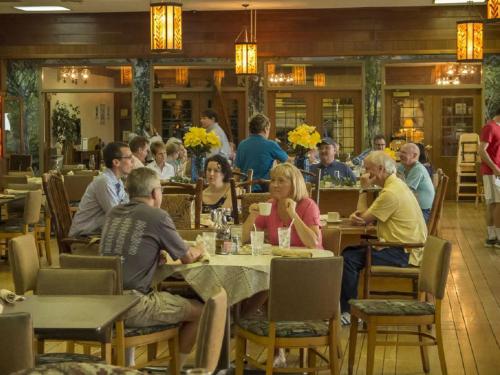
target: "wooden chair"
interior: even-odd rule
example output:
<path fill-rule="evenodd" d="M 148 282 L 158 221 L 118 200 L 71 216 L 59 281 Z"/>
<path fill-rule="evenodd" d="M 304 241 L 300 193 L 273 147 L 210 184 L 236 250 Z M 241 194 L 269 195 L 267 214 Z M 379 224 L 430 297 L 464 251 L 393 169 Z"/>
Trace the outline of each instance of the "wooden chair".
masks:
<path fill-rule="evenodd" d="M 473 197 L 477 199 L 479 192 L 478 182 L 475 167 L 476 163 L 480 161 L 478 152 L 480 139 L 478 134 L 474 133 L 465 133 L 460 135 L 458 143 L 458 151 L 456 169 L 457 176 L 456 185 L 456 198 L 457 202 L 461 197 Z"/>
<path fill-rule="evenodd" d="M 43 186 L 49 208 L 51 219 L 53 223 L 57 241 L 59 248 L 59 253 L 71 253 L 71 244 L 80 244 L 89 245 L 91 240 L 87 238 L 70 238 L 68 235 L 72 222 L 72 213 L 70 208 L 68 196 L 64 186 L 63 180 L 61 175 L 57 173 L 45 173 L 42 178 Z"/>
<path fill-rule="evenodd" d="M 14 314 L 0 314 L 0 374 L 10 374 L 22 370 L 34 367 L 33 343 L 34 338 L 31 314 L 27 313 L 18 313 Z"/>
<path fill-rule="evenodd" d="M 167 211 L 172 218 L 177 228 L 182 229 L 192 229 L 192 204 L 194 200 L 194 228 L 201 228 L 202 195 L 203 193 L 203 179 L 200 177 L 195 185 L 191 184 L 172 182 L 166 182 L 162 183 L 163 198 L 161 208 Z"/>
<path fill-rule="evenodd" d="M 82 198 L 88 186 L 93 180 L 95 176 L 89 173 L 90 174 L 84 174 L 66 175 L 63 177 L 64 187 L 68 196 L 70 204 L 72 203 L 79 202 Z"/>
<path fill-rule="evenodd" d="M 274 372 L 273 363 L 275 348 L 292 348 L 301 350 L 301 359 L 307 350 L 307 366 L 300 362 L 300 368 L 275 369 L 279 372 L 303 372 L 314 373 L 321 370 L 330 370 L 331 374 L 339 374 L 339 324 L 338 320 L 340 312 L 339 303 L 343 258 L 339 257 L 329 257 L 327 258 L 297 259 L 277 258 L 271 259 L 271 273 L 268 312 L 268 320 L 241 319 L 237 323 L 236 334 L 236 375 L 243 375 L 244 359 L 252 366 L 265 371 L 269 375 Z M 267 348 L 266 363 L 263 364 L 247 354 L 247 341 Z M 315 348 L 327 346 L 329 354 L 329 366 L 316 366 L 317 357 L 325 359 Z"/>
<path fill-rule="evenodd" d="M 249 208 L 251 204 L 256 203 L 263 202 L 267 202 L 271 197 L 270 193 L 244 193 L 238 197 L 241 201 L 241 213 L 240 222 L 243 223 L 249 215 Z"/>
<path fill-rule="evenodd" d="M 2 177 L 1 175 L 1 180 L 0 189 L 5 189 L 6 187 L 7 189 L 10 184 L 18 184 L 27 185 L 28 183 L 28 177 L 25 175 L 20 175 L 22 176 L 16 175 L 3 175 Z"/>
<path fill-rule="evenodd" d="M 40 242 L 39 233 L 41 232 L 38 227 L 40 220 L 40 215 L 42 203 L 42 190 L 36 190 L 34 191 L 28 191 L 25 198 L 24 205 L 24 210 L 22 220 L 15 219 L 8 220 L 1 225 L 0 230 L 0 240 L 5 240 L 7 247 L 10 240 L 16 237 L 26 234 L 30 231 L 30 227 L 33 226 L 33 231 L 32 233 L 35 238 L 36 243 L 38 248 Z M 50 259 L 50 253 L 46 258 Z M 39 253 L 42 251 L 39 247 Z"/>
<path fill-rule="evenodd" d="M 306 180 L 306 185 L 310 185 L 308 187 L 309 194 L 311 198 L 315 201 L 319 208 L 320 194 L 321 169 L 317 168 L 315 173 L 314 173 L 300 169 L 298 170 L 300 170 L 304 177 L 308 177 Z"/>
<path fill-rule="evenodd" d="M 247 180 L 236 184 L 237 188 L 238 188 L 246 192 L 252 192 L 253 190 L 253 185 L 262 185 L 269 189 L 270 180 L 262 179 L 249 179 Z"/>
<path fill-rule="evenodd" d="M 483 179 L 481 171 L 481 164 L 479 161 L 475 166 L 476 180 L 478 185 L 477 188 L 477 194 L 475 200 L 475 206 L 477 209 L 479 201 L 484 201 L 484 188 Z"/>
<path fill-rule="evenodd" d="M 364 275 L 364 287 L 363 298 L 370 298 L 370 294 L 397 295 L 410 296 L 417 297 L 417 283 L 420 272 L 420 268 L 411 266 L 406 268 L 387 266 L 375 266 L 371 264 L 371 255 L 373 246 L 390 246 L 386 243 L 380 242 L 374 242 L 368 241 L 366 256 L 366 263 Z M 433 203 L 429 220 L 427 224 L 428 235 L 437 236 L 438 234 L 440 219 L 442 215 L 444 201 L 449 179 L 447 175 L 440 174 L 438 184 Z M 376 277 L 393 278 L 400 278 L 412 280 L 412 292 L 398 291 L 371 291 L 371 280 Z M 394 246 L 401 246 L 408 249 L 422 247 L 424 244 L 403 244 L 391 244 Z"/>
<path fill-rule="evenodd" d="M 351 320 L 356 323 L 359 318 L 367 323 L 367 356 L 366 375 L 373 374 L 375 351 L 376 345 L 393 346 L 419 346 L 424 373 L 428 373 L 430 369 L 427 350 L 427 345 L 437 345 L 442 374 L 447 375 L 447 369 L 444 352 L 441 318 L 441 304 L 444 297 L 447 278 L 450 264 L 451 246 L 449 242 L 430 235 L 425 247 L 418 286 L 418 290 L 421 297 L 420 301 L 410 300 L 351 300 Z M 358 329 L 358 324 L 353 323 L 350 328 L 348 374 L 352 375 L 355 360 Z M 389 342 L 378 342 L 378 333 L 394 335 L 405 334 L 418 335 L 419 341 L 403 342 L 399 340 Z M 418 331 L 410 331 L 394 330 L 386 331 L 378 330 L 378 325 L 389 326 L 401 326 L 418 325 Z M 435 304 L 423 301 L 423 296 L 426 292 L 435 297 Z M 435 324 L 435 337 L 424 331 L 426 325 Z"/>
<path fill-rule="evenodd" d="M 248 169 L 245 174 L 243 171 L 242 173 L 240 169 L 236 167 L 232 169 L 232 175 L 234 178 L 236 183 L 238 183 L 253 179 L 253 169 Z M 248 186 L 248 191 L 246 192 L 250 192 L 250 186 Z"/>
<path fill-rule="evenodd" d="M 139 328 L 124 328 L 123 321 L 117 325 L 116 336 L 123 335 L 125 344 L 125 348 L 147 345 L 147 352 L 148 364 L 157 362 L 157 344 L 164 341 L 168 343 L 169 351 L 169 364 L 170 373 L 178 375 L 180 371 L 178 355 L 179 351 L 178 336 L 179 324 L 169 325 L 165 324 Z M 63 254 L 60 257 L 60 264 L 62 268 L 69 269 L 81 268 L 92 269 L 103 269 L 112 270 L 117 277 L 116 279 L 115 294 L 123 294 L 123 288 L 122 264 L 120 256 L 90 256 Z M 118 363 L 122 363 L 124 359 L 118 359 Z M 167 359 L 162 356 L 161 361 Z M 90 348 L 84 348 L 88 352 Z"/>

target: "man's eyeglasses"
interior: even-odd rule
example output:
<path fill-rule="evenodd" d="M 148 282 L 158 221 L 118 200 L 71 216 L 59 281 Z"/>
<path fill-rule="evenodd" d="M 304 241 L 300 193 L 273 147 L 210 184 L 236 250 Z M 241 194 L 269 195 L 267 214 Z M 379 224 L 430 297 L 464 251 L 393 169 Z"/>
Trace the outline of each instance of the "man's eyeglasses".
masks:
<path fill-rule="evenodd" d="M 122 156 L 116 158 L 118 159 L 132 159 L 132 155 L 127 155 L 129 156 Z"/>

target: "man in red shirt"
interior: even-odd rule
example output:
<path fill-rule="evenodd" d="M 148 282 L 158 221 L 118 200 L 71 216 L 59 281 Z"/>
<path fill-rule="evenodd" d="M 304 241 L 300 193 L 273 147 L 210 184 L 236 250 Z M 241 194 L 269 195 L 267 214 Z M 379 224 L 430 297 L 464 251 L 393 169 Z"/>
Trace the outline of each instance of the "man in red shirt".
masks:
<path fill-rule="evenodd" d="M 481 134 L 481 140 L 479 150 L 479 154 L 482 160 L 481 171 L 483 178 L 484 189 L 487 206 L 487 228 L 488 236 L 484 246 L 491 247 L 495 247 L 500 248 L 500 107 L 495 111 L 493 119 L 487 122 L 483 128 Z"/>

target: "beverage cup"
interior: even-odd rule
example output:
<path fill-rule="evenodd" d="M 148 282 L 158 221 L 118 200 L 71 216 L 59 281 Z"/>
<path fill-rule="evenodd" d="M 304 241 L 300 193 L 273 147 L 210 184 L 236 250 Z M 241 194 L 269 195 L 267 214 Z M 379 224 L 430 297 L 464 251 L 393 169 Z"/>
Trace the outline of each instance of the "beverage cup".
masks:
<path fill-rule="evenodd" d="M 335 222 L 340 220 L 340 216 L 339 212 L 328 212 L 327 222 Z"/>
<path fill-rule="evenodd" d="M 203 368 L 194 368 L 190 369 L 187 369 L 186 371 L 186 375 L 209 375 L 213 374 L 207 369 Z"/>
<path fill-rule="evenodd" d="M 266 202 L 260 202 L 259 204 L 258 202 L 259 208 L 259 214 L 262 216 L 269 216 L 271 213 L 272 203 Z"/>
<path fill-rule="evenodd" d="M 217 233 L 215 232 L 203 232 L 202 236 L 205 248 L 205 249 L 210 255 L 214 255 L 216 250 L 216 237 Z"/>
<path fill-rule="evenodd" d="M 279 248 L 285 249 L 289 249 L 290 247 L 291 228 L 287 227 L 279 227 L 278 230 L 278 236 Z"/>
<path fill-rule="evenodd" d="M 264 241 L 264 232 L 262 231 L 250 231 L 251 239 L 252 255 L 260 255 L 262 252 Z"/>

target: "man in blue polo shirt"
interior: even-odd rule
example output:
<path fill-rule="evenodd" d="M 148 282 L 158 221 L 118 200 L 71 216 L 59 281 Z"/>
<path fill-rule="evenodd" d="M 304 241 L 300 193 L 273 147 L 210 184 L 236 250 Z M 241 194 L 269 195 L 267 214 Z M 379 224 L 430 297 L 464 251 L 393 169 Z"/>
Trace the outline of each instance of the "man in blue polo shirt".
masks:
<path fill-rule="evenodd" d="M 270 179 L 269 173 L 275 160 L 282 162 L 288 161 L 288 155 L 277 143 L 268 139 L 270 128 L 270 122 L 268 118 L 261 114 L 257 114 L 251 119 L 249 124 L 250 136 L 239 144 L 236 155 L 235 164 L 242 172 L 246 173 L 248 169 L 253 169 L 253 179 Z M 262 187 L 258 185 L 253 187 L 253 191 L 261 191 Z"/>
<path fill-rule="evenodd" d="M 335 157 L 337 149 L 337 144 L 333 139 L 329 137 L 324 137 L 318 145 L 319 151 L 320 163 L 314 164 L 310 167 L 310 172 L 316 173 L 317 169 L 321 169 L 321 176 L 328 175 L 332 177 L 344 178 L 348 178 L 355 182 L 356 178 L 354 174 L 350 168 L 344 163 L 335 160 Z"/>

